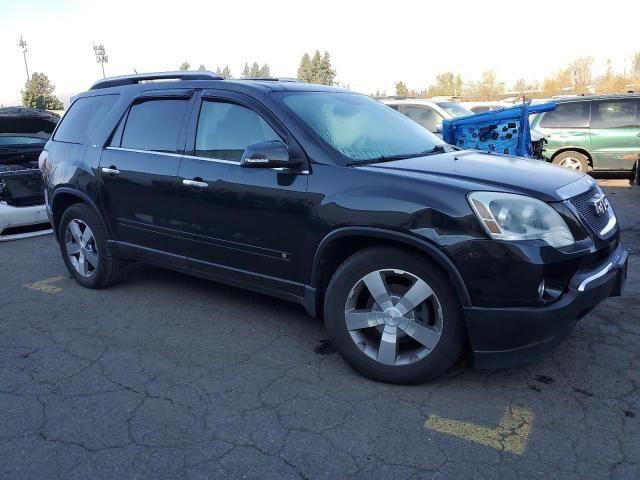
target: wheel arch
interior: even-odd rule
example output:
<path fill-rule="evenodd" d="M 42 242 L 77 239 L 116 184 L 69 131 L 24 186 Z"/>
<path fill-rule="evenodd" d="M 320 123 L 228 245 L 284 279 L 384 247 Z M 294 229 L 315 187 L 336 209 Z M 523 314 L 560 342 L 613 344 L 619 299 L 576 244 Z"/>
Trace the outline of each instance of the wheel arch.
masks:
<path fill-rule="evenodd" d="M 556 157 L 561 154 L 567 152 L 576 152 L 582 154 L 587 157 L 588 165 L 593 169 L 593 159 L 590 153 L 584 147 L 579 147 L 563 146 L 554 152 L 550 159 L 550 162 L 553 162 Z"/>
<path fill-rule="evenodd" d="M 50 203 L 54 229 L 57 239 L 58 233 L 58 227 L 65 210 L 75 203 L 82 203 L 87 205 L 94 210 L 99 217 L 101 217 L 100 212 L 97 206 L 90 196 L 83 192 L 74 188 L 68 187 L 59 187 L 52 194 Z M 108 225 L 106 230 L 111 234 Z"/>
<path fill-rule="evenodd" d="M 426 256 L 436 264 L 451 281 L 462 306 L 470 306 L 471 302 L 467 288 L 458 270 L 451 260 L 436 246 L 429 242 L 404 233 L 372 227 L 344 227 L 329 233 L 320 243 L 315 253 L 311 275 L 311 285 L 315 292 L 315 311 L 317 316 L 321 317 L 325 290 L 331 278 L 339 266 L 350 256 L 363 248 L 375 246 L 387 246 L 407 248 Z"/>

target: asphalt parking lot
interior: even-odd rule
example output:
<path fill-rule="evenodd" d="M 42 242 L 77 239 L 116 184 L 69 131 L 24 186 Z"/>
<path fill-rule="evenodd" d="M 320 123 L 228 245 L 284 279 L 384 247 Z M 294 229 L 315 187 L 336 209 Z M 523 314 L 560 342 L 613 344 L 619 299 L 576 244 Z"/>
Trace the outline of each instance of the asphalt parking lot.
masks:
<path fill-rule="evenodd" d="M 358 376 L 332 351 L 320 321 L 309 318 L 297 305 L 151 267 L 135 265 L 128 281 L 104 291 L 85 290 L 69 279 L 52 236 L 0 243 L 0 479 L 293 478 L 563 478 L 640 478 L 640 213 L 640 189 L 628 189 L 625 181 L 604 181 L 604 185 L 623 227 L 623 238 L 631 252 L 626 296 L 608 300 L 579 323 L 570 338 L 551 354 L 529 365 L 496 371 L 476 371 L 460 365 L 443 378 L 427 385 L 408 387 L 380 384 Z"/>

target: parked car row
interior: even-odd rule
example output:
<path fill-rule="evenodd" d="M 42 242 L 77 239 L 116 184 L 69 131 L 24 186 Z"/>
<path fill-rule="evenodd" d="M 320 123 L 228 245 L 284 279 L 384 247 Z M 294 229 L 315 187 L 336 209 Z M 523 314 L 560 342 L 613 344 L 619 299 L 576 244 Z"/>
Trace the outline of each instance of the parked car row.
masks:
<path fill-rule="evenodd" d="M 142 261 L 298 302 L 313 316 L 323 318 L 334 347 L 353 369 L 379 381 L 414 384 L 438 376 L 467 352 L 478 367 L 497 367 L 525 362 L 558 344 L 581 317 L 609 296 L 620 296 L 626 276 L 627 257 L 615 215 L 600 187 L 586 174 L 509 156 L 486 154 L 449 145 L 405 115 L 412 103 L 398 102 L 396 111 L 367 96 L 336 88 L 281 80 L 226 80 L 209 72 L 170 72 L 103 79 L 76 97 L 41 154 L 48 215 L 66 267 L 80 285 L 100 289 L 124 279 L 128 261 Z M 452 116 L 463 108 L 456 104 L 436 105 Z M 238 327 L 238 336 L 251 334 Z"/>
<path fill-rule="evenodd" d="M 532 150 L 541 152 L 541 156 L 554 164 L 581 172 L 597 171 L 618 172 L 631 172 L 640 157 L 640 94 L 610 94 L 612 95 L 566 97 L 555 100 L 557 106 L 554 111 L 533 115 L 530 120 L 532 140 L 540 142 Z M 392 97 L 380 100 L 409 117 L 428 130 L 441 136 L 443 120 L 514 106 L 503 102 L 466 102 L 458 103 L 451 101 Z"/>

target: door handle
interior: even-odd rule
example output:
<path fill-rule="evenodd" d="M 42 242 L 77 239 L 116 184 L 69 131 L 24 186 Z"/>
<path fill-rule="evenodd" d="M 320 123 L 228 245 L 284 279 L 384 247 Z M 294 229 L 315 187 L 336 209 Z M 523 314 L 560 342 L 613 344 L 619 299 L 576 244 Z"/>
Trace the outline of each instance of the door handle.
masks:
<path fill-rule="evenodd" d="M 205 189 L 208 187 L 208 183 L 203 181 L 193 180 L 183 179 L 182 183 L 186 186 L 199 190 Z"/>
<path fill-rule="evenodd" d="M 120 171 L 114 167 L 113 166 L 111 167 L 104 167 L 100 170 L 104 173 L 112 176 L 116 176 L 120 174 Z"/>

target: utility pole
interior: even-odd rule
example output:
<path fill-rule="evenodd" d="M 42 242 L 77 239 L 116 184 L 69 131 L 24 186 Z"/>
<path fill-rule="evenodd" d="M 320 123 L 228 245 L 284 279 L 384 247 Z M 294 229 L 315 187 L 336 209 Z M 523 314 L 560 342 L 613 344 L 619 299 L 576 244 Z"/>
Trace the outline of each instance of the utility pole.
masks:
<path fill-rule="evenodd" d="M 26 54 L 28 49 L 27 48 L 27 42 L 23 39 L 22 34 L 20 38 L 18 41 L 17 45 L 22 49 L 24 60 L 27 79 L 27 83 L 30 79 L 27 63 Z"/>
<path fill-rule="evenodd" d="M 108 55 L 107 55 L 103 44 L 95 45 L 95 43 L 93 47 L 96 58 L 96 62 L 101 64 L 103 76 L 105 79 L 104 63 L 108 63 Z"/>

